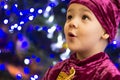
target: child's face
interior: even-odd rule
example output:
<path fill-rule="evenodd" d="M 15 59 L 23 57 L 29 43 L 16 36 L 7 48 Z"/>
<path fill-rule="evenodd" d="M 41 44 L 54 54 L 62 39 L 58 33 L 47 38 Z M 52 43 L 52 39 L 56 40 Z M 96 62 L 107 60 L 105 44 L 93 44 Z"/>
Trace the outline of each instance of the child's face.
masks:
<path fill-rule="evenodd" d="M 73 51 L 91 51 L 97 49 L 98 47 L 99 42 L 102 40 L 102 37 L 105 32 L 105 31 L 100 24 L 95 16 L 91 11 L 91 10 L 84 6 L 80 4 L 74 3 L 72 3 L 69 7 L 67 11 L 66 20 L 66 22 L 64 27 L 64 31 L 66 38 L 67 43 L 69 48 Z"/>

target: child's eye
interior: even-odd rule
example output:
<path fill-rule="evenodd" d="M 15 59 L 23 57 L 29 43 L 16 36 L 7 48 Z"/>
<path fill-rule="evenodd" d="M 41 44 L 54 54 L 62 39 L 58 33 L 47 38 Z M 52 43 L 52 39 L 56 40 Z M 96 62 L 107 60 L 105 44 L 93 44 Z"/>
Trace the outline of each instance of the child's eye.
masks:
<path fill-rule="evenodd" d="M 90 18 L 86 15 L 83 15 L 82 18 L 82 20 L 86 20 Z"/>
<path fill-rule="evenodd" d="M 72 16 L 70 15 L 66 17 L 68 18 L 66 19 L 72 19 Z"/>

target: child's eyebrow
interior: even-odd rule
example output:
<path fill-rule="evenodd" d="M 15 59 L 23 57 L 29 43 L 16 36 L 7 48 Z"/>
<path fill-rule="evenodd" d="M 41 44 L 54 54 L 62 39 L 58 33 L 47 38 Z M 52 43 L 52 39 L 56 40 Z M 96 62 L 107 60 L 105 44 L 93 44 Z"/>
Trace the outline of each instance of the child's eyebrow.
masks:
<path fill-rule="evenodd" d="M 73 9 L 68 9 L 67 12 L 75 11 Z"/>
<path fill-rule="evenodd" d="M 88 12 L 88 13 L 92 14 L 90 10 L 84 8 L 80 8 L 79 11 L 82 12 Z M 73 9 L 68 9 L 67 12 L 73 12 L 75 10 Z"/>
<path fill-rule="evenodd" d="M 91 14 L 93 13 L 91 11 L 87 9 L 82 8 L 78 10 L 81 12 L 82 10 L 83 12 L 87 12 Z"/>

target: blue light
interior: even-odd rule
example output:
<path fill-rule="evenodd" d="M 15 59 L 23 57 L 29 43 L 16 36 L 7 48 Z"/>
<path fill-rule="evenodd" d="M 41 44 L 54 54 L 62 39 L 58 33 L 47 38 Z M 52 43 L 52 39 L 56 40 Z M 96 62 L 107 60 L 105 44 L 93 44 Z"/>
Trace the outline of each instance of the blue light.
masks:
<path fill-rule="evenodd" d="M 15 4 L 15 7 L 18 7 L 18 4 Z"/>
<path fill-rule="evenodd" d="M 117 44 L 117 41 L 113 41 L 113 44 Z"/>
<path fill-rule="evenodd" d="M 60 3 L 56 0 L 50 0 L 51 3 L 49 5 L 52 7 L 54 7 L 58 5 Z"/>
<path fill-rule="evenodd" d="M 67 4 L 71 1 L 69 0 L 60 0 L 62 1 L 66 4 Z"/>
<path fill-rule="evenodd" d="M 13 25 L 15 29 L 16 28 L 18 27 L 18 24 L 15 24 Z"/>
<path fill-rule="evenodd" d="M 6 12 L 6 16 L 7 14 L 9 16 L 11 13 L 10 9 L 9 11 L 8 9 Z"/>
<path fill-rule="evenodd" d="M 36 30 L 38 31 L 42 31 L 43 29 L 44 28 L 40 27 Z"/>
<path fill-rule="evenodd" d="M 22 16 L 24 14 L 21 12 L 18 13 Z"/>
<path fill-rule="evenodd" d="M 26 58 L 25 60 L 24 58 L 24 62 L 26 65 L 30 64 L 30 60 Z"/>
<path fill-rule="evenodd" d="M 38 79 L 38 75 L 34 75 L 34 78 L 37 79 Z"/>
<path fill-rule="evenodd" d="M 62 27 L 58 25 L 57 26 L 57 31 L 62 31 Z"/>
<path fill-rule="evenodd" d="M 4 24 L 8 24 L 8 19 L 5 19 L 4 22 Z"/>
<path fill-rule="evenodd" d="M 65 59 L 69 58 L 70 53 L 70 49 L 67 48 L 65 52 L 60 55 L 61 60 L 65 60 Z"/>
<path fill-rule="evenodd" d="M 66 9 L 64 8 L 62 8 L 61 11 L 62 13 L 66 13 Z"/>
<path fill-rule="evenodd" d="M 39 63 L 40 62 L 40 58 L 36 58 L 36 62 Z"/>
<path fill-rule="evenodd" d="M 57 64 L 57 61 L 53 61 L 52 63 L 53 65 Z"/>
<path fill-rule="evenodd" d="M 115 63 L 115 65 L 118 69 L 119 66 L 119 63 Z"/>
<path fill-rule="evenodd" d="M 39 26 L 35 26 L 35 30 L 38 30 L 40 27 Z"/>
<path fill-rule="evenodd" d="M 31 77 L 30 76 L 30 80 L 35 80 L 35 78 Z"/>
<path fill-rule="evenodd" d="M 24 72 L 25 74 L 29 74 L 30 73 L 30 69 L 28 67 L 24 67 Z"/>
<path fill-rule="evenodd" d="M 12 11 L 16 14 L 18 14 L 19 13 L 17 7 L 14 5 L 12 5 Z"/>
<path fill-rule="evenodd" d="M 46 12 L 48 12 L 52 9 L 51 6 L 47 6 L 46 8 Z"/>
<path fill-rule="evenodd" d="M 18 26 L 17 29 L 19 31 L 23 28 L 20 26 Z"/>
<path fill-rule="evenodd" d="M 42 27 L 38 26 L 36 26 L 35 29 L 37 31 L 42 31 L 44 29 Z"/>
<path fill-rule="evenodd" d="M 22 75 L 21 74 L 17 74 L 16 76 L 17 80 L 21 80 L 22 79 Z"/>
<path fill-rule="evenodd" d="M 7 47 L 8 49 L 12 49 L 14 45 L 15 44 L 11 41 L 9 41 Z"/>
<path fill-rule="evenodd" d="M 0 30 L 0 38 L 5 38 L 6 36 L 5 32 L 1 29 Z"/>
<path fill-rule="evenodd" d="M 23 40 L 23 36 L 22 33 L 18 33 L 17 38 L 18 36 L 18 39 L 22 41 Z"/>
<path fill-rule="evenodd" d="M 1 71 L 5 70 L 5 65 L 4 64 L 0 64 L 0 70 L 3 70 Z"/>
<path fill-rule="evenodd" d="M 11 25 L 11 27 L 10 27 L 13 31 L 14 29 L 14 25 Z"/>
<path fill-rule="evenodd" d="M 55 2 L 55 0 L 50 0 L 51 2 Z"/>
<path fill-rule="evenodd" d="M 24 21 L 22 21 L 21 20 L 20 25 L 24 24 Z"/>
<path fill-rule="evenodd" d="M 45 18 L 49 17 L 49 14 L 46 10 L 43 15 Z"/>
<path fill-rule="evenodd" d="M 29 20 L 32 21 L 34 17 L 35 16 L 29 16 Z"/>
<path fill-rule="evenodd" d="M 30 10 L 21 10 L 20 12 L 24 15 L 28 15 L 29 11 Z"/>
<path fill-rule="evenodd" d="M 38 10 L 38 14 L 40 14 L 44 11 L 41 9 L 40 9 Z"/>
<path fill-rule="evenodd" d="M 2 0 L 0 3 L 1 6 L 4 6 L 5 4 L 4 0 L 3 2 Z"/>
<path fill-rule="evenodd" d="M 30 8 L 30 11 L 31 13 L 34 12 L 34 8 Z"/>
<path fill-rule="evenodd" d="M 4 5 L 4 9 L 8 9 L 8 5 L 6 5 L 8 4 Z"/>
<path fill-rule="evenodd" d="M 54 3 L 50 3 L 49 6 L 54 7 L 57 5 Z"/>
<path fill-rule="evenodd" d="M 14 30 L 10 29 L 9 30 L 10 33 L 14 33 Z"/>
<path fill-rule="evenodd" d="M 25 41 L 24 41 L 21 46 L 23 48 L 27 47 L 28 45 L 29 44 Z"/>
<path fill-rule="evenodd" d="M 54 58 L 56 56 L 54 54 L 50 54 L 50 58 Z"/>
<path fill-rule="evenodd" d="M 42 29 L 47 32 L 48 30 L 47 26 L 43 26 L 43 28 Z"/>
<path fill-rule="evenodd" d="M 46 22 L 51 23 L 54 21 L 54 15 L 51 15 L 48 20 L 48 21 Z"/>
<path fill-rule="evenodd" d="M 23 18 L 24 23 L 28 22 L 30 20 L 26 17 Z"/>
<path fill-rule="evenodd" d="M 32 58 L 36 58 L 36 56 L 34 55 L 32 55 Z"/>

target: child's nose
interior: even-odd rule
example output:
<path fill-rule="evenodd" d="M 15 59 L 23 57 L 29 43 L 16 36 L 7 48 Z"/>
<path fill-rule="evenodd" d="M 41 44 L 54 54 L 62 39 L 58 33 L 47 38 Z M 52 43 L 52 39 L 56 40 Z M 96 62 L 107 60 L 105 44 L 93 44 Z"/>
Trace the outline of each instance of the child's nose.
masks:
<path fill-rule="evenodd" d="M 69 26 L 69 27 L 78 28 L 78 23 L 77 19 L 74 19 L 70 21 Z"/>

